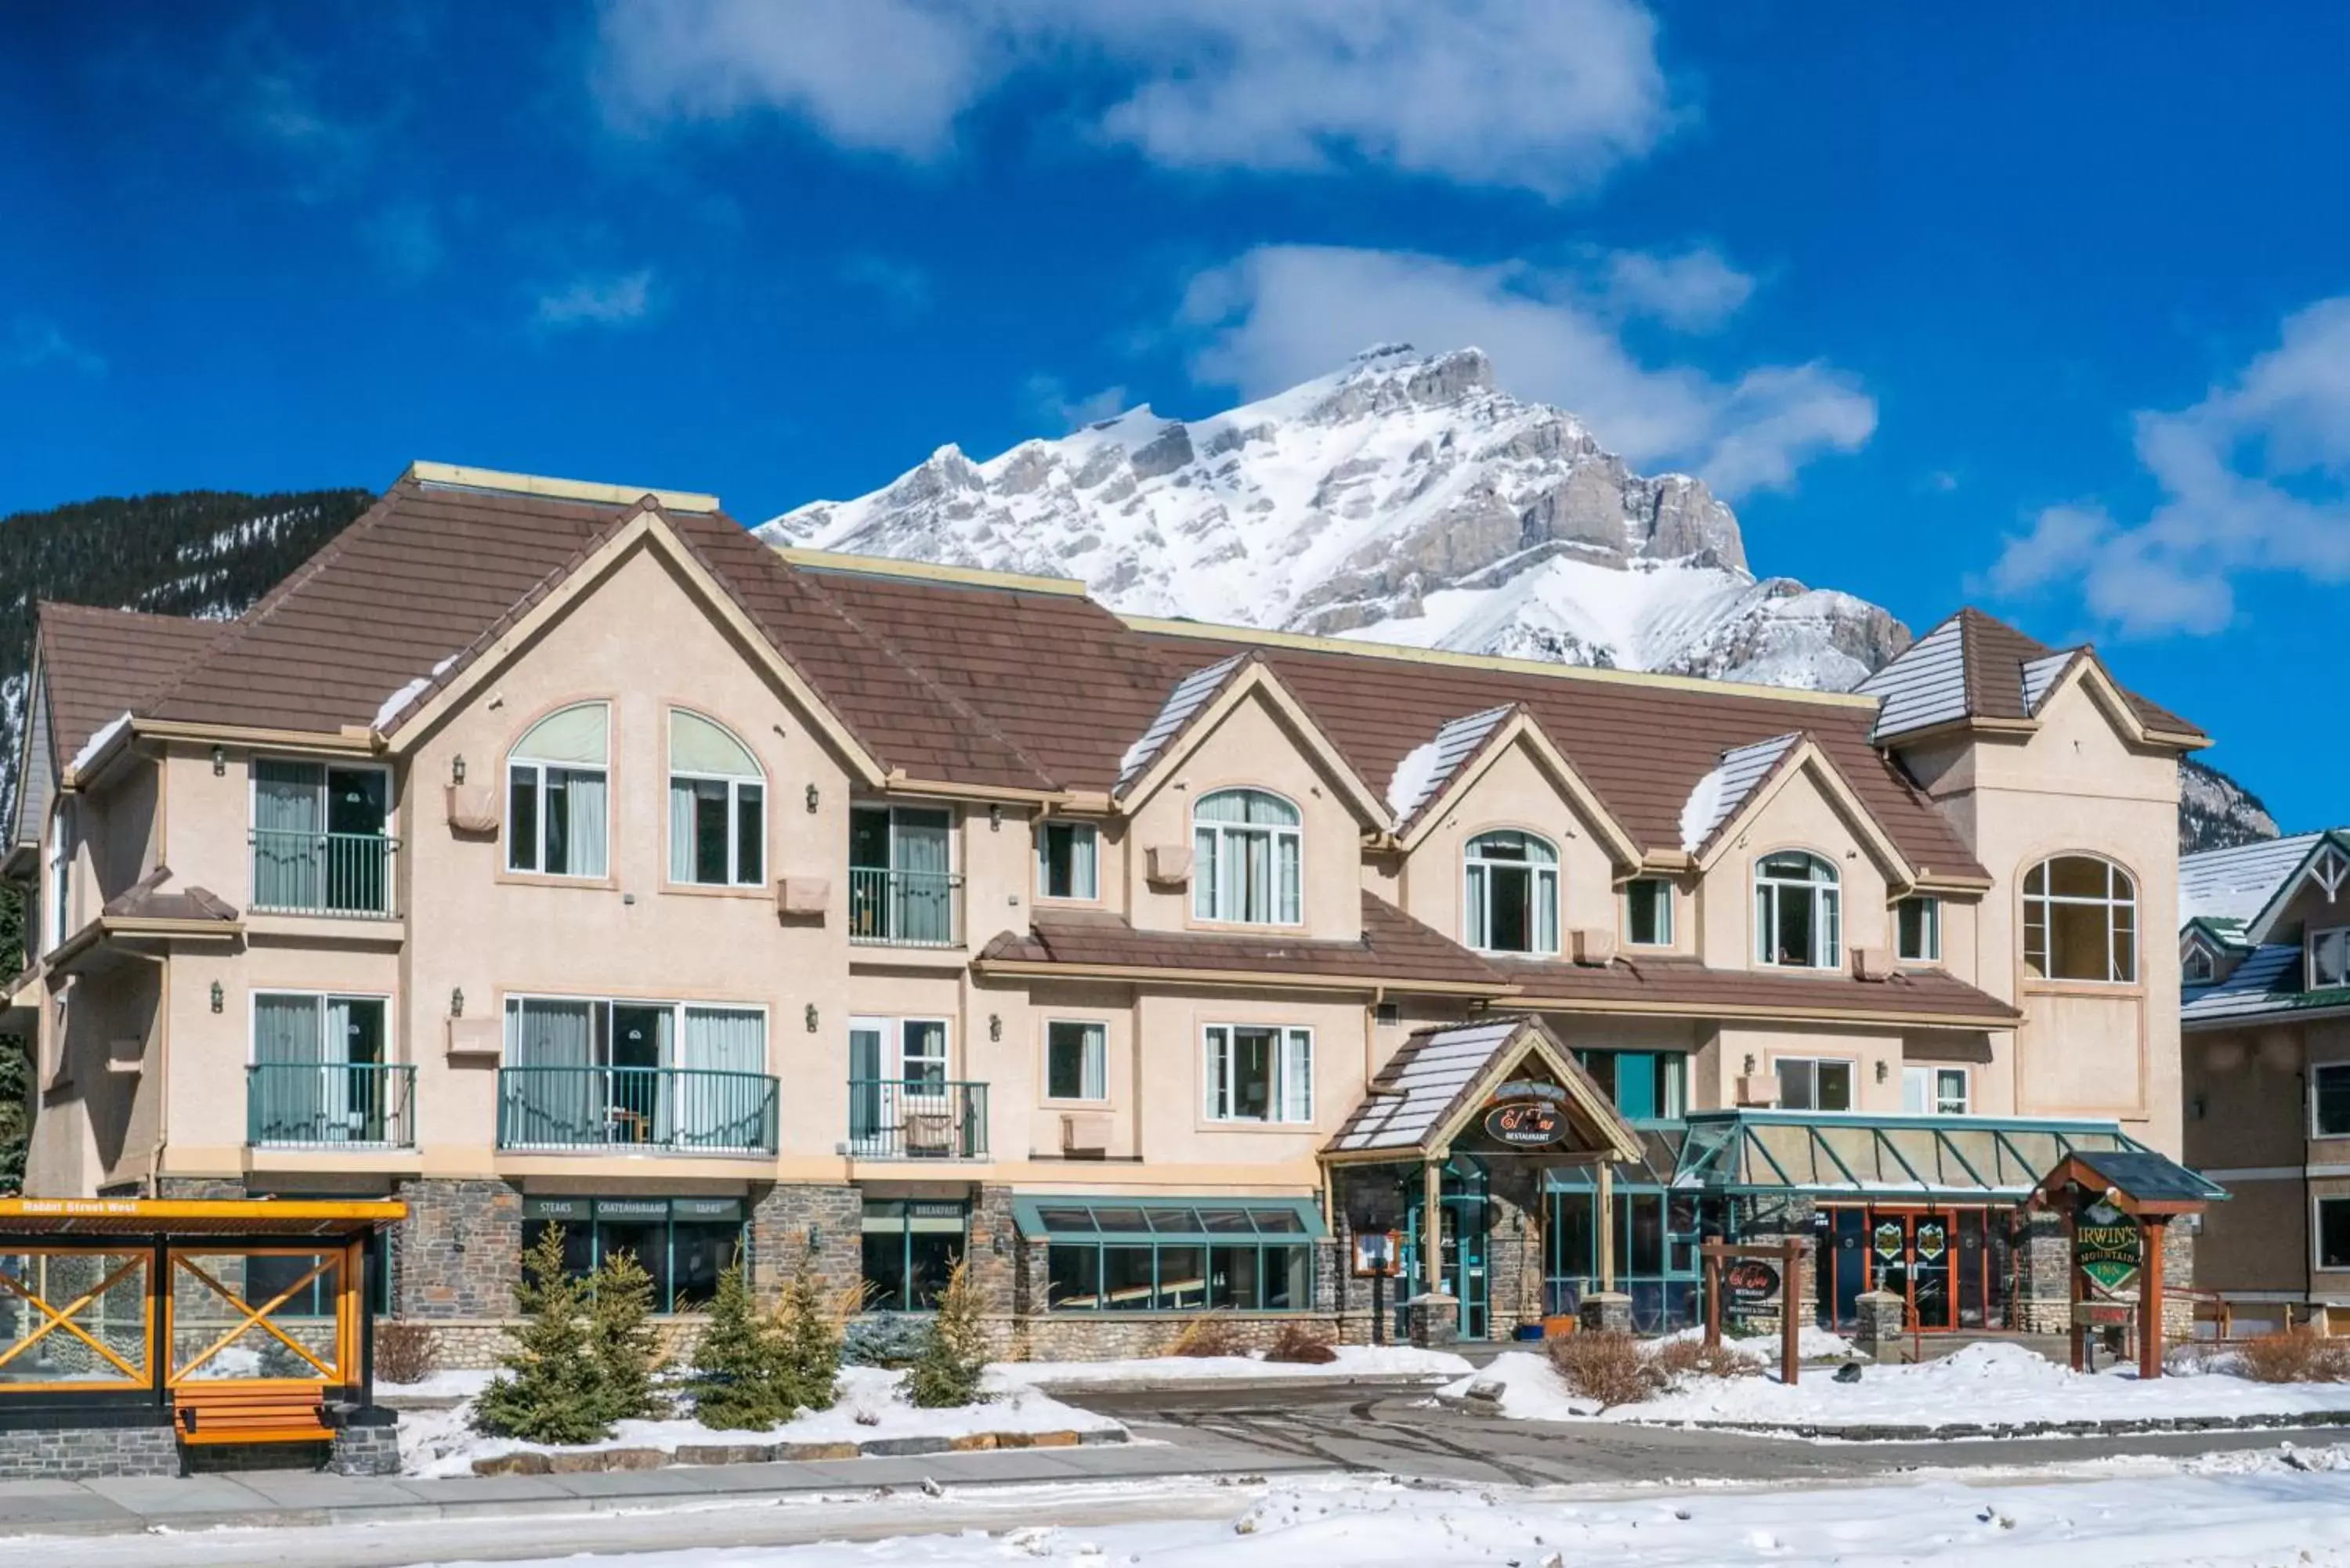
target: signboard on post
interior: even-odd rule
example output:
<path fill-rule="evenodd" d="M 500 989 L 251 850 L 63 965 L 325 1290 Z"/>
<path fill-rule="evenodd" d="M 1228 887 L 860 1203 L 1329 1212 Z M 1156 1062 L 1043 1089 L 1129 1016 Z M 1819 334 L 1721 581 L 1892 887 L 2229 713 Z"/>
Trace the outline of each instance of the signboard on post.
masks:
<path fill-rule="evenodd" d="M 2125 1289 L 2139 1273 L 2145 1254 L 2141 1225 L 2099 1196 L 2085 1197 L 2077 1211 L 2074 1230 L 2075 1265 L 2108 1294 Z"/>
<path fill-rule="evenodd" d="M 1781 1304 L 1783 1280 L 1780 1259 L 1751 1255 L 1735 1261 L 1721 1272 L 1726 1308 L 1733 1316 L 1752 1313 L 1775 1312 Z"/>
<path fill-rule="evenodd" d="M 1705 1345 L 1719 1347 L 1725 1299 L 1733 1310 L 1775 1311 L 1780 1320 L 1782 1382 L 1792 1386 L 1799 1381 L 1800 1312 L 1797 1291 L 1789 1282 L 1798 1279 L 1805 1242 L 1792 1237 L 1780 1242 L 1739 1244 L 1709 1238 L 1700 1247 L 1705 1272 Z"/>

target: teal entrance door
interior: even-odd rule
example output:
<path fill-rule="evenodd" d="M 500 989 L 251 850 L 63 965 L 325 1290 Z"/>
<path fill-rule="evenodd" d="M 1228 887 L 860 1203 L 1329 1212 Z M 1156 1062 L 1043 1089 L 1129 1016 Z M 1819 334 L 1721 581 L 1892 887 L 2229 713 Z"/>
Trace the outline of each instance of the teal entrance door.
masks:
<path fill-rule="evenodd" d="M 1460 1337 L 1479 1341 L 1490 1337 L 1490 1293 L 1487 1264 L 1488 1184 L 1486 1168 L 1472 1156 L 1457 1153 L 1444 1169 L 1440 1197 L 1440 1262 L 1443 1289 L 1460 1303 Z M 1405 1297 L 1421 1293 L 1424 1201 L 1415 1190 L 1408 1212 Z M 1397 1315 L 1399 1330 L 1404 1321 L 1399 1303 Z"/>

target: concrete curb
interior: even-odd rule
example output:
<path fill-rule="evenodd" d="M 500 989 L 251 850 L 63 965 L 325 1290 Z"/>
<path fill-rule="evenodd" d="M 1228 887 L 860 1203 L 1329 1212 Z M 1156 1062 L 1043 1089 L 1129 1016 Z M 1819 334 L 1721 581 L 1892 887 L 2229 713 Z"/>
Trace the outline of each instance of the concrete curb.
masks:
<path fill-rule="evenodd" d="M 1623 1427 L 1700 1431 L 1861 1443 L 1900 1443 L 2041 1438 L 2107 1438 L 2220 1431 L 2283 1431 L 2350 1428 L 2350 1410 L 2299 1413 L 2003 1423 L 1961 1422 L 1931 1425 L 1777 1423 L 1749 1421 L 1627 1418 L 1610 1423 L 1591 1417 L 1578 1422 L 1533 1423 L 1557 1426 Z M 1466 1397 L 1439 1397 L 1447 1408 L 1495 1419 L 1507 1419 L 1494 1403 Z"/>
<path fill-rule="evenodd" d="M 1460 1380 L 1461 1373 L 1395 1374 L 1357 1376 L 1280 1376 L 1180 1379 L 1114 1378 L 1093 1379 L 1078 1377 L 1022 1383 L 1045 1394 L 1146 1394 L 1174 1395 L 1191 1390 L 1247 1393 L 1279 1392 L 1333 1387 L 1431 1387 Z"/>
<path fill-rule="evenodd" d="M 1123 1427 L 1041 1431 L 983 1432 L 949 1437 L 923 1435 L 820 1443 L 784 1442 L 770 1444 L 681 1445 L 673 1450 L 642 1448 L 585 1449 L 547 1451 L 525 1449 L 473 1460 L 471 1473 L 482 1477 L 561 1475 L 655 1470 L 668 1468 L 835 1461 L 871 1458 L 920 1457 L 942 1454 L 1123 1444 L 1130 1439 Z"/>

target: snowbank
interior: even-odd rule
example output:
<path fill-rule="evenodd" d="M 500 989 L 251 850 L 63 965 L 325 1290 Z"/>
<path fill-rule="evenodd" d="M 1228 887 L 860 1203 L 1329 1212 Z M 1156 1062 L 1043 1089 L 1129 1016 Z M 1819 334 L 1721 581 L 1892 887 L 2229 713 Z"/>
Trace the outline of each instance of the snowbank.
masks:
<path fill-rule="evenodd" d="M 683 1446 L 858 1443 L 881 1438 L 922 1437 L 951 1438 L 979 1433 L 1076 1432 L 1122 1430 L 1120 1422 L 1055 1401 L 1037 1389 L 991 1375 L 984 1403 L 940 1410 L 918 1408 L 900 1398 L 903 1373 L 867 1367 L 843 1368 L 836 1405 L 764 1433 L 715 1430 L 690 1418 L 619 1422 L 613 1437 L 586 1449 L 650 1449 L 670 1453 Z M 441 1477 L 472 1473 L 474 1461 L 524 1451 L 556 1453 L 556 1447 L 482 1436 L 471 1430 L 472 1401 L 454 1408 L 407 1413 L 400 1422 L 403 1470 L 412 1476 Z"/>
<path fill-rule="evenodd" d="M 999 1364 L 991 1374 L 1007 1384 L 1065 1386 L 1130 1382 L 1168 1383 L 1228 1378 L 1251 1379 L 1301 1377 L 1357 1379 L 1457 1377 L 1471 1371 L 1471 1364 L 1458 1355 L 1402 1346 L 1335 1346 L 1337 1359 L 1326 1364 L 1270 1363 L 1258 1355 L 1222 1357 L 1164 1356 L 1077 1362 L 1036 1362 Z"/>
<path fill-rule="evenodd" d="M 1501 1385 L 1500 1412 L 1513 1418 L 1666 1422 L 1696 1421 L 1783 1427 L 2017 1427 L 2044 1423 L 2278 1417 L 2350 1411 L 2350 1385 L 2268 1385 L 2217 1372 L 2171 1376 L 2144 1383 L 2130 1366 L 2078 1375 L 2018 1345 L 1978 1344 L 1918 1365 L 1870 1366 L 1857 1383 L 1839 1384 L 1825 1368 L 1808 1372 L 1791 1388 L 1766 1376 L 1727 1379 L 1693 1377 L 1649 1400 L 1601 1411 L 1569 1395 L 1544 1357 L 1520 1353 L 1505 1354 L 1482 1371 L 1447 1386 L 1442 1393 L 1465 1397 L 1473 1385 L 1489 1380 Z"/>

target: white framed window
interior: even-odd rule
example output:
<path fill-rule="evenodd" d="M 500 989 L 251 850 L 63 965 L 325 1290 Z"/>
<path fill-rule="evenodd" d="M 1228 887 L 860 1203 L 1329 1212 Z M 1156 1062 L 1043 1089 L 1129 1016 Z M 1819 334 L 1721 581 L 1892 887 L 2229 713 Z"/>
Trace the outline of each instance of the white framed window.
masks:
<path fill-rule="evenodd" d="M 1205 795 L 1194 805 L 1193 916 L 1198 919 L 1237 923 L 1295 925 L 1301 922 L 1302 836 L 1299 809 L 1281 796 L 1256 789 L 1227 789 Z"/>
<path fill-rule="evenodd" d="M 2136 981 L 2136 885 L 2129 874 L 2109 861 L 2091 856 L 2060 856 L 2032 867 L 2024 880 L 2024 961 L 2031 971 L 2041 979 L 2121 983 Z"/>
<path fill-rule="evenodd" d="M 941 1018 L 907 1018 L 899 1021 L 899 1077 L 910 1092 L 942 1093 L 950 1077 L 948 1022 Z"/>
<path fill-rule="evenodd" d="M 1625 885 L 1627 943 L 1644 946 L 1670 946 L 1674 940 L 1674 906 L 1672 883 L 1662 877 L 1636 878 Z"/>
<path fill-rule="evenodd" d="M 1041 824 L 1037 835 L 1037 894 L 1040 898 L 1083 900 L 1093 900 L 1098 898 L 1098 833 L 1095 824 L 1055 819 Z"/>
<path fill-rule="evenodd" d="M 2216 962 L 2210 951 L 2199 942 L 2188 945 L 2182 959 L 2182 981 L 2189 985 L 2208 985 L 2216 981 Z"/>
<path fill-rule="evenodd" d="M 1046 1099 L 1097 1102 L 1107 1100 L 1107 1024 L 1097 1021 L 1052 1020 L 1046 1023 Z"/>
<path fill-rule="evenodd" d="M 2350 928 L 2331 928 L 2311 930 L 2306 940 L 2306 986 L 2310 991 L 2350 985 Z"/>
<path fill-rule="evenodd" d="M 505 826 L 508 869 L 553 876 L 601 878 L 608 873 L 609 705 L 599 701 L 571 705 L 538 720 L 509 753 L 507 772 L 508 803 Z"/>
<path fill-rule="evenodd" d="M 1970 1103 L 1970 1075 L 1963 1066 L 1927 1065 L 1906 1065 L 1903 1070 L 1904 1114 L 1918 1116 L 1962 1116 L 1968 1114 Z"/>
<path fill-rule="evenodd" d="M 1818 855 L 1798 850 L 1768 855 L 1757 863 L 1755 873 L 1756 961 L 1769 966 L 1832 969 L 1841 964 L 1840 897 L 1839 877 L 1835 866 Z"/>
<path fill-rule="evenodd" d="M 500 1147 L 571 1148 L 635 1146 L 733 1149 L 775 1147 L 777 1086 L 767 1072 L 767 1010 L 758 1005 L 617 998 L 514 994 L 504 998 L 504 1062 L 500 1088 Z"/>
<path fill-rule="evenodd" d="M 1779 1089 L 1779 1105 L 1782 1109 L 1841 1112 L 1854 1110 L 1856 1064 L 1849 1059 L 1780 1058 L 1773 1064 Z"/>
<path fill-rule="evenodd" d="M 2310 1071 L 2311 1135 L 2319 1137 L 2350 1137 L 2350 1063 L 2315 1064 Z"/>
<path fill-rule="evenodd" d="M 389 999 L 380 995 L 265 991 L 251 994 L 247 1095 L 249 1133 L 256 1143 L 267 1145 L 378 1144 L 402 1141 L 407 1113 L 403 1084 L 387 1074 Z"/>
<path fill-rule="evenodd" d="M 391 856 L 392 789 L 390 770 L 371 764 L 352 765 L 257 757 L 251 766 L 249 805 L 253 857 L 251 902 L 256 909 L 345 914 L 390 914 L 394 867 Z"/>
<path fill-rule="evenodd" d="M 41 952 L 45 955 L 63 942 L 71 932 L 71 897 L 72 867 L 75 852 L 75 820 L 70 801 L 60 799 L 53 811 L 45 883 Z"/>
<path fill-rule="evenodd" d="M 670 712 L 669 792 L 669 880 L 677 885 L 760 886 L 764 878 L 765 816 L 764 772 L 747 747 L 733 734 L 712 720 L 686 710 L 673 708 Z"/>
<path fill-rule="evenodd" d="M 1898 958 L 1908 961 L 1939 962 L 1942 957 L 1941 901 L 1933 896 L 1915 895 L 1898 899 L 1895 907 Z"/>
<path fill-rule="evenodd" d="M 1465 849 L 1465 935 L 1468 946 L 1477 950 L 1507 953 L 1548 954 L 1559 951 L 1559 876 L 1557 849 L 1545 839 L 1519 830 L 1504 829 L 1483 833 L 1470 840 Z"/>
<path fill-rule="evenodd" d="M 1314 1118 L 1313 1097 L 1312 1032 L 1304 1028 L 1237 1024 L 1211 1024 L 1204 1029 L 1204 1113 L 1210 1121 L 1274 1123 L 1310 1123 Z"/>
<path fill-rule="evenodd" d="M 2314 1199 L 2314 1222 L 2313 1226 L 2314 1267 L 2325 1271 L 2350 1270 L 2350 1197 L 2320 1197 Z"/>

